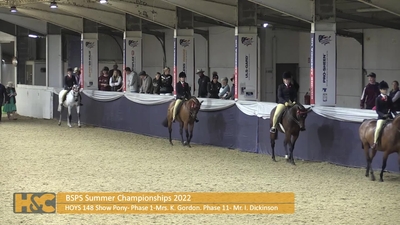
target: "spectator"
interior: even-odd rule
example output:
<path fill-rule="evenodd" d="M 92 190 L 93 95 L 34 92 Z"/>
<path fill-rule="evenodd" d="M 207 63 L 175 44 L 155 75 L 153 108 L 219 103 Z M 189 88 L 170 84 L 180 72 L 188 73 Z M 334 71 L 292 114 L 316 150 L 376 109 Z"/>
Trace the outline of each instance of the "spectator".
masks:
<path fill-rule="evenodd" d="M 209 99 L 210 98 L 214 98 L 218 99 L 219 98 L 218 94 L 221 87 L 221 83 L 218 82 L 218 76 L 216 72 L 214 72 L 213 75 L 213 79 L 212 81 L 208 83 L 208 88 L 207 90 Z"/>
<path fill-rule="evenodd" d="M 222 79 L 222 84 L 218 94 L 219 98 L 224 99 L 226 99 L 230 91 L 230 88 L 228 84 L 228 78 L 226 77 Z"/>
<path fill-rule="evenodd" d="M 8 119 L 12 119 L 15 120 L 18 118 L 15 118 L 16 106 L 16 100 L 15 96 L 17 96 L 14 86 L 12 82 L 8 82 L 7 89 L 6 87 L 5 103 L 3 108 L 3 112 L 7 113 L 7 114 Z"/>
<path fill-rule="evenodd" d="M 165 67 L 161 76 L 161 82 L 160 91 L 160 95 L 172 95 L 173 90 L 172 81 L 173 83 L 173 78 L 171 74 L 170 73 L 170 69 L 169 67 Z"/>
<path fill-rule="evenodd" d="M 231 89 L 230 87 L 230 91 L 228 95 L 227 99 L 235 100 L 235 74 L 233 74 L 230 80 L 231 80 L 232 84 Z"/>
<path fill-rule="evenodd" d="M 139 77 L 137 73 L 132 71 L 130 67 L 126 67 L 125 69 L 127 81 L 126 80 L 128 90 L 132 93 L 138 93 L 140 88 L 140 82 L 141 82 Z"/>
<path fill-rule="evenodd" d="M 158 72 L 157 72 L 154 79 L 153 80 L 153 94 L 160 94 L 160 90 L 162 83 L 161 79 L 160 79 L 162 75 Z"/>
<path fill-rule="evenodd" d="M 139 92 L 141 93 L 145 93 L 149 94 L 153 93 L 153 88 L 152 81 L 151 77 L 147 75 L 145 71 L 141 71 L 139 74 L 139 75 L 142 80 L 142 84 Z"/>
<path fill-rule="evenodd" d="M 79 68 L 77 67 L 75 67 L 73 72 L 76 82 L 77 85 L 80 86 L 81 86 L 81 72 Z"/>
<path fill-rule="evenodd" d="M 0 82 L 0 110 L 3 105 L 4 99 L 5 101 L 6 91 L 6 87 L 2 84 Z M 0 112 L 0 123 L 1 121 L 1 117 L 2 119 L 1 113 L 1 109 Z"/>
<path fill-rule="evenodd" d="M 109 69 L 108 67 L 104 67 L 102 71 L 102 75 L 98 78 L 98 89 L 104 91 L 110 91 L 111 89 L 111 87 L 109 83 L 110 80 L 109 75 Z"/>
<path fill-rule="evenodd" d="M 394 110 L 399 111 L 400 111 L 400 96 L 399 85 L 398 81 L 394 80 L 392 84 L 393 85 L 393 89 L 391 90 L 389 95 L 392 99 L 393 105 Z"/>
<path fill-rule="evenodd" d="M 208 84 L 210 83 L 210 79 L 209 77 L 204 75 L 204 71 L 202 69 L 198 69 L 196 73 L 198 76 L 199 74 L 198 85 L 199 85 L 198 92 L 198 97 L 205 98 L 208 96 Z"/>
<path fill-rule="evenodd" d="M 122 91 L 122 77 L 117 70 L 114 70 L 113 76 L 111 77 L 109 81 L 109 85 L 111 86 L 111 91 L 115 91 L 120 92 Z"/>
<path fill-rule="evenodd" d="M 121 70 L 118 69 L 118 66 L 116 62 L 115 63 L 113 66 L 113 69 L 109 71 L 109 77 L 112 77 L 114 73 L 114 71 L 118 71 L 119 74 L 122 78 L 122 74 Z"/>
<path fill-rule="evenodd" d="M 375 73 L 371 73 L 368 75 L 367 76 L 369 80 L 369 83 L 363 90 L 361 97 L 360 108 L 364 110 L 364 106 L 367 109 L 372 109 L 375 105 L 375 101 L 377 96 L 380 95 L 379 85 L 376 81 L 376 75 Z"/>

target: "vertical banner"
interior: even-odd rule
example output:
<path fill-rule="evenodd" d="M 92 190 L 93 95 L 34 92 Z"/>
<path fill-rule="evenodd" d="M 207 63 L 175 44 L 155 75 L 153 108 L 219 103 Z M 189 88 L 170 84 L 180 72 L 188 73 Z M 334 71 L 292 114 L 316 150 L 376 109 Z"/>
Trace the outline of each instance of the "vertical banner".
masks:
<path fill-rule="evenodd" d="M 174 59 L 173 76 L 173 86 L 174 90 L 173 93 L 175 97 L 176 95 L 176 91 L 177 75 L 177 39 L 175 36 L 174 41 Z"/>
<path fill-rule="evenodd" d="M 124 41 L 124 68 L 126 67 L 130 67 L 132 71 L 134 71 L 139 74 L 141 70 L 142 72 L 142 39 L 139 37 L 127 37 Z M 126 74 L 124 71 L 124 81 L 125 81 L 126 81 Z M 125 82 L 124 83 L 124 91 L 126 88 Z"/>
<path fill-rule="evenodd" d="M 175 48 L 176 48 L 175 52 L 176 56 L 175 55 L 176 61 L 175 65 L 176 69 L 176 74 L 179 74 L 181 72 L 185 72 L 187 75 L 186 81 L 189 85 L 191 88 L 191 92 L 193 96 L 194 92 L 194 58 L 194 39 L 193 37 L 189 37 L 177 36 L 175 42 Z M 174 83 L 178 82 L 177 81 L 176 76 L 175 79 Z"/>
<path fill-rule="evenodd" d="M 83 88 L 86 88 L 90 90 L 97 90 L 98 88 L 98 78 L 99 74 L 98 69 L 98 41 L 95 39 L 83 39 L 81 44 L 83 57 L 81 57 L 82 61 L 82 65 L 83 69 L 81 71 L 83 72 L 82 76 L 83 78 L 82 82 Z"/>
<path fill-rule="evenodd" d="M 315 58 L 315 33 L 311 33 L 311 43 L 310 62 L 310 104 L 315 104 L 315 62 L 314 64 Z"/>
<path fill-rule="evenodd" d="M 315 104 L 319 106 L 336 106 L 336 35 L 334 31 L 325 31 L 323 32 L 315 32 L 315 56 L 314 66 L 315 68 L 314 85 Z"/>
<path fill-rule="evenodd" d="M 235 35 L 235 69 L 234 73 L 235 75 L 234 79 L 235 89 L 235 97 L 234 95 L 235 100 L 238 100 L 238 89 L 239 91 L 238 84 L 238 75 L 239 77 L 238 70 L 238 66 L 239 68 L 238 61 L 238 50 L 239 40 L 239 36 L 237 35 Z"/>
<path fill-rule="evenodd" d="M 258 37 L 257 34 L 239 34 L 237 37 L 238 46 L 236 51 L 238 64 L 238 82 L 234 85 L 238 85 L 239 90 L 238 91 L 238 100 L 257 100 L 257 86 L 258 88 L 257 79 L 257 74 L 258 68 L 257 61 L 258 63 L 257 55 L 257 41 Z"/>

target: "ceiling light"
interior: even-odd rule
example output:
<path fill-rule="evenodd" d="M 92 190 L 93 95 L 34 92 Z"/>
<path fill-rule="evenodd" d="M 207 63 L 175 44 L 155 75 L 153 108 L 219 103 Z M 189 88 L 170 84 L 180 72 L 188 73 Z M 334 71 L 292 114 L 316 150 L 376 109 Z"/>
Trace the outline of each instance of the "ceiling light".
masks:
<path fill-rule="evenodd" d="M 11 6 L 10 9 L 11 14 L 12 13 L 16 13 L 17 11 L 16 7 L 15 6 Z"/>
<path fill-rule="evenodd" d="M 102 4 L 104 4 L 108 3 L 108 0 L 100 0 L 99 2 Z"/>
<path fill-rule="evenodd" d="M 50 8 L 54 9 L 58 8 L 57 3 L 54 1 L 53 0 L 50 4 Z"/>
<path fill-rule="evenodd" d="M 268 23 L 264 23 L 263 26 L 264 28 L 268 27 L 269 24 Z"/>
<path fill-rule="evenodd" d="M 29 34 L 28 37 L 33 38 L 38 38 L 38 36 L 33 34 Z"/>
<path fill-rule="evenodd" d="M 5 63 L 5 61 L 6 60 L 2 59 L 2 62 Z"/>

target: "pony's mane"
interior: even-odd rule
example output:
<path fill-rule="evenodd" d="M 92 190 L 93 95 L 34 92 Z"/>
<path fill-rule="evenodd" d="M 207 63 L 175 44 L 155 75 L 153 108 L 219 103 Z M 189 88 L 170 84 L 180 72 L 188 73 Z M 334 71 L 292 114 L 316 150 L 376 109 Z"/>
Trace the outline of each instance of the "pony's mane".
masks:
<path fill-rule="evenodd" d="M 188 101 L 192 100 L 196 102 L 196 103 L 200 103 L 198 99 L 194 96 L 191 96 L 188 100 Z"/>

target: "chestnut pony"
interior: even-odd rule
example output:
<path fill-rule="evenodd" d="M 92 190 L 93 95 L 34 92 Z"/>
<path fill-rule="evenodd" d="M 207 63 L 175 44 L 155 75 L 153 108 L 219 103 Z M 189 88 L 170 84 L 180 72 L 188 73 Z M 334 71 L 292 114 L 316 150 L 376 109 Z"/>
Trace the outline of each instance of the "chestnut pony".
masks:
<path fill-rule="evenodd" d="M 175 118 L 175 121 L 179 122 L 180 126 L 181 143 L 185 146 L 187 144 L 188 147 L 191 147 L 190 142 L 193 136 L 194 123 L 196 118 L 197 118 L 197 114 L 200 109 L 201 105 L 203 101 L 199 102 L 199 101 L 196 97 L 192 96 L 192 97 L 182 103 L 177 109 L 177 114 Z M 173 111 L 176 100 L 173 100 L 170 104 L 167 111 L 167 116 L 162 124 L 164 127 L 168 127 L 169 133 L 169 140 L 171 145 L 173 145 L 172 140 L 172 127 Z M 187 141 L 184 142 L 183 135 L 183 128 L 185 129 Z"/>
<path fill-rule="evenodd" d="M 399 167 L 400 171 L 400 113 L 392 120 L 388 120 L 382 129 L 379 135 L 378 143 L 375 149 L 371 152 L 372 154 L 370 156 L 370 148 L 373 144 L 374 140 L 374 134 L 377 120 L 373 119 L 363 121 L 359 128 L 359 136 L 361 141 L 362 147 L 364 150 L 367 162 L 367 166 L 365 176 L 368 177 L 370 172 L 371 176 L 371 180 L 374 181 L 375 177 L 371 165 L 373 159 L 378 151 L 383 151 L 383 159 L 381 171 L 380 176 L 380 181 L 383 182 L 383 173 L 386 167 L 388 156 L 393 153 L 398 153 Z"/>
<path fill-rule="evenodd" d="M 307 115 L 311 110 L 311 107 L 307 108 L 300 104 L 301 103 L 297 103 L 289 108 L 287 107 L 278 120 L 279 126 L 277 126 L 277 131 L 274 133 L 270 133 L 270 139 L 272 151 L 272 158 L 276 163 L 275 154 L 275 141 L 278 136 L 278 131 L 284 133 L 285 136 L 284 141 L 284 146 L 286 154 L 285 157 L 289 163 L 295 165 L 293 154 L 294 147 L 297 140 L 299 136 L 300 131 L 305 131 L 305 122 Z M 270 114 L 270 129 L 273 125 L 273 119 L 276 107 L 274 107 Z M 290 154 L 288 158 L 288 153 L 287 146 L 289 144 Z"/>

